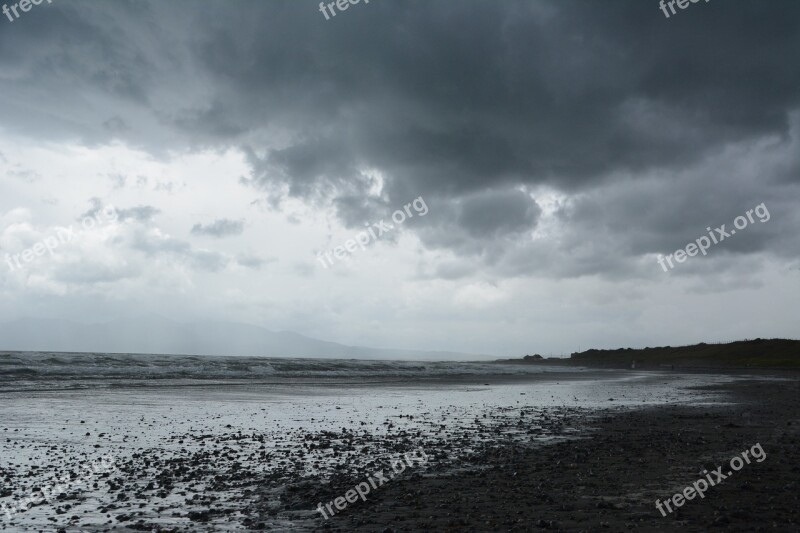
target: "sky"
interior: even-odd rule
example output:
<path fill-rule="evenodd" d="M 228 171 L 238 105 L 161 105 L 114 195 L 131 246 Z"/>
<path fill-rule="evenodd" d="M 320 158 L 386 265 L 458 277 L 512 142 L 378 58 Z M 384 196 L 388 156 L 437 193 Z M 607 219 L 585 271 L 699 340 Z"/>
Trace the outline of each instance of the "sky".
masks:
<path fill-rule="evenodd" d="M 519 356 L 530 353 L 561 356 L 580 349 L 674 345 L 762 337 L 799 337 L 800 251 L 800 5 L 794 0 L 697 2 L 667 17 L 656 0 L 595 1 L 561 0 L 372 0 L 321 13 L 319 2 L 302 0 L 224 1 L 52 0 L 0 18 L 0 322 L 26 317 L 67 319 L 87 323 L 154 314 L 178 321 L 237 321 L 352 345 Z"/>

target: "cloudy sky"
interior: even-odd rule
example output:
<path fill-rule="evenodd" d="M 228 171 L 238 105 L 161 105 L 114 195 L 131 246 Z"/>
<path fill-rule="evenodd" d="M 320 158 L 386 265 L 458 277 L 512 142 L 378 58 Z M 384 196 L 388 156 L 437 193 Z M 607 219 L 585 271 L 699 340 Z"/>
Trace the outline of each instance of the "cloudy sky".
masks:
<path fill-rule="evenodd" d="M 90 322 L 155 313 L 177 321 L 233 320 L 348 344 L 512 355 L 569 353 L 580 348 L 660 345 L 759 337 L 799 337 L 800 283 L 800 4 L 793 0 L 698 2 L 666 19 L 655 0 L 605 2 L 568 0 L 375 0 L 357 3 L 326 21 L 318 2 L 302 0 L 224 1 L 53 0 L 0 23 L 0 322 L 29 316 Z M 726 224 L 763 203 L 768 215 L 666 272 L 656 260 Z M 384 220 L 392 229 L 326 264 L 319 257 Z M 51 253 L 14 262 L 13 256 L 62 236 Z M 416 200 L 426 207 L 396 225 L 390 216 Z M 62 239 L 71 225 L 75 238 Z"/>

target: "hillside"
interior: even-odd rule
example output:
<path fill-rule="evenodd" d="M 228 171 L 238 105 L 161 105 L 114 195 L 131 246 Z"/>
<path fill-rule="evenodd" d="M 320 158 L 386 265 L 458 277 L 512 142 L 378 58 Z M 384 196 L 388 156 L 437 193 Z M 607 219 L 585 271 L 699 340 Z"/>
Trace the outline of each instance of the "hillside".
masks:
<path fill-rule="evenodd" d="M 592 349 L 571 354 L 570 359 L 558 359 L 552 358 L 541 360 L 528 359 L 523 361 L 513 360 L 529 364 L 553 364 L 616 368 L 630 368 L 635 360 L 636 368 L 662 368 L 666 367 L 687 368 L 791 368 L 800 369 L 800 341 L 784 339 L 755 339 L 722 344 L 714 344 L 700 343 L 695 345 L 674 347 L 669 346 L 638 349 L 626 348 L 606 350 Z"/>

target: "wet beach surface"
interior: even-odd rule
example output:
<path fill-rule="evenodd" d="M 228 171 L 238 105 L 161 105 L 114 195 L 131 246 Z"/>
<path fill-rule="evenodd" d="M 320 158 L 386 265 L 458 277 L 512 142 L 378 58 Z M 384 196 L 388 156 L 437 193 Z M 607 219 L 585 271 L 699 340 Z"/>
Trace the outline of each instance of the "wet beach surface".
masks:
<path fill-rule="evenodd" d="M 701 406 L 667 405 L 626 412 L 610 412 L 591 421 L 592 432 L 586 437 L 542 447 L 502 445 L 476 455 L 471 459 L 485 468 L 442 476 L 424 476 L 389 484 L 364 504 L 358 503 L 320 527 L 321 531 L 600 531 L 800 531 L 800 382 L 796 381 L 748 381 L 711 387 L 731 395 L 740 405 Z M 657 498 L 662 502 L 720 466 L 728 473 L 730 459 L 758 443 L 767 455 L 761 462 L 753 461 L 706 491 L 704 498 L 695 497 L 664 518 L 654 505 Z"/>
<path fill-rule="evenodd" d="M 674 483 L 637 446 L 663 447 L 661 461 L 677 453 L 687 437 L 671 435 L 669 430 L 687 422 L 661 419 L 672 409 L 684 409 L 713 426 L 725 410 L 730 394 L 708 387 L 732 382 L 729 377 L 633 372 L 572 372 L 514 378 L 499 376 L 409 384 L 376 383 L 361 387 L 348 383 L 316 385 L 210 384 L 177 382 L 167 385 L 46 391 L 46 385 L 23 392 L 3 392 L 2 397 L 0 500 L 9 506 L 66 475 L 83 483 L 27 510 L 0 516 L 0 526 L 14 531 L 226 531 L 261 530 L 287 531 L 340 530 L 522 530 L 541 527 L 591 529 L 615 506 L 635 504 L 603 491 L 604 482 L 616 488 L 652 477 L 661 497 L 670 497 Z M 375 473 L 384 471 L 389 481 L 326 521 L 315 509 L 338 498 Z M 392 463 L 413 450 L 423 450 L 428 460 L 394 475 Z M 104 454 L 115 458 L 115 470 L 86 476 L 81 469 Z M 633 429 L 633 434 L 650 424 L 655 432 L 628 448 L 621 442 Z M 638 511 L 655 520 L 653 504 Z M 685 468 L 697 458 L 682 451 Z M 617 464 L 627 473 L 605 470 Z M 629 500 L 642 488 L 630 487 Z"/>

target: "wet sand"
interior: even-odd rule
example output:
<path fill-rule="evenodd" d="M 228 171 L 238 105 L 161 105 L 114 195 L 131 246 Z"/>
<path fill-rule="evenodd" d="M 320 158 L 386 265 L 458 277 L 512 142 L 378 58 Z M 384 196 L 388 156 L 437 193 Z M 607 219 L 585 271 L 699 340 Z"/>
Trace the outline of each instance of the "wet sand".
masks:
<path fill-rule="evenodd" d="M 595 429 L 588 437 L 536 448 L 502 444 L 472 458 L 482 468 L 450 475 L 415 477 L 392 483 L 366 501 L 320 525 L 319 531 L 529 531 L 550 530 L 573 531 L 800 531 L 800 382 L 796 381 L 750 381 L 712 387 L 730 394 L 741 406 L 659 406 L 631 412 L 609 413 L 589 424 Z M 655 499 L 665 500 L 702 477 L 701 470 L 728 469 L 730 459 L 759 442 L 767 456 L 762 462 L 752 462 L 706 492 L 704 499 L 695 498 L 664 518 L 654 505 Z"/>
<path fill-rule="evenodd" d="M 54 475 L 78 477 L 80 466 L 103 454 L 115 457 L 115 470 L 94 475 L 85 484 L 11 517 L 0 516 L 0 526 L 15 531 L 380 531 L 487 531 L 557 529 L 574 531 L 636 527 L 670 530 L 678 519 L 700 513 L 688 527 L 699 531 L 709 523 L 768 517 L 786 530 L 796 523 L 787 499 L 796 492 L 796 435 L 797 383 L 785 381 L 736 385 L 724 376 L 629 372 L 587 372 L 532 376 L 520 381 L 501 377 L 438 383 L 266 387 L 262 384 L 173 387 L 100 388 L 96 390 L 4 393 L 2 407 L 2 501 L 15 501 L 47 484 Z M 664 499 L 695 480 L 698 464 L 715 465 L 759 441 L 769 456 L 764 462 L 747 466 L 730 484 L 737 487 L 727 500 L 728 486 L 715 487 L 707 499 L 683 507 L 680 514 L 661 519 L 652 503 L 657 497 Z M 337 499 L 380 470 L 390 479 L 367 496 L 326 520 L 314 509 Z M 429 459 L 394 476 L 392 461 L 413 450 L 422 450 Z M 768 492 L 773 510 L 740 511 L 764 502 L 739 487 L 750 475 L 752 487 Z M 757 397 L 760 404 L 731 406 L 728 401 L 750 402 Z"/>

